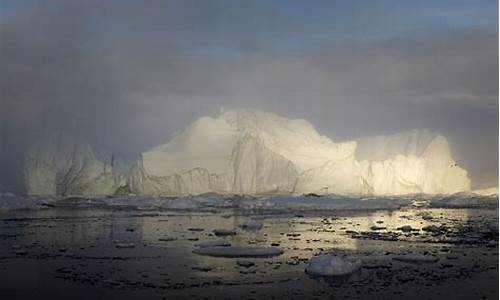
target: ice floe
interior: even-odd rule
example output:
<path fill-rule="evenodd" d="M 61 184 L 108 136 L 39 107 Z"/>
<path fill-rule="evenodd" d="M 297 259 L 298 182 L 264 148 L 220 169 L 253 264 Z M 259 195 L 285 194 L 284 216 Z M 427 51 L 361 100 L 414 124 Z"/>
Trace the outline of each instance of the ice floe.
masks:
<path fill-rule="evenodd" d="M 226 257 L 230 258 L 249 257 L 259 258 L 260 257 L 271 257 L 280 255 L 284 252 L 280 248 L 274 247 L 227 247 L 217 246 L 215 247 L 210 247 L 194 249 L 193 253 L 201 255 L 217 257 Z"/>
<path fill-rule="evenodd" d="M 200 248 L 213 247 L 227 247 L 231 246 L 231 243 L 229 241 L 225 240 L 213 240 L 211 241 L 206 241 L 195 244 L 195 246 Z"/>
<path fill-rule="evenodd" d="M 339 257 L 331 254 L 322 254 L 324 255 L 315 256 L 310 259 L 309 264 L 304 271 L 307 273 L 314 276 L 343 276 L 348 275 L 360 269 L 361 265 L 361 260 L 351 260 L 344 258 Z"/>

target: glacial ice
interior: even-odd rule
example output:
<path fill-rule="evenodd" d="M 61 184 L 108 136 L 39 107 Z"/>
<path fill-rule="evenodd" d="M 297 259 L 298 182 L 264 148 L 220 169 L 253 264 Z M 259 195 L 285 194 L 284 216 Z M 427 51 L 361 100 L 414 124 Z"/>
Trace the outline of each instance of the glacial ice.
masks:
<path fill-rule="evenodd" d="M 499 188 L 497 187 L 491 187 L 489 188 L 481 189 L 477 190 L 473 190 L 471 193 L 476 195 L 488 197 L 498 197 L 499 193 Z"/>
<path fill-rule="evenodd" d="M 358 270 L 361 266 L 361 260 L 350 260 L 333 255 L 329 254 L 323 254 L 311 258 L 307 267 L 305 271 L 309 274 L 315 276 L 343 276 L 348 275 Z"/>
<path fill-rule="evenodd" d="M 250 231 L 255 231 L 259 230 L 263 228 L 263 224 L 253 219 L 251 219 L 239 225 L 242 229 Z"/>
<path fill-rule="evenodd" d="M 130 182 L 132 189 L 140 193 L 178 196 L 209 192 L 261 195 L 270 194 L 304 194 L 309 193 L 355 195 L 397 195 L 423 193 L 430 194 L 450 194 L 470 190 L 470 181 L 466 173 L 452 158 L 448 143 L 444 137 L 426 130 L 419 130 L 387 136 L 380 136 L 337 144 L 327 137 L 320 135 L 308 121 L 283 118 L 271 113 L 249 110 L 231 110 L 223 113 L 217 118 L 204 117 L 193 123 L 167 143 L 142 154 L 134 169 Z"/>
<path fill-rule="evenodd" d="M 322 211 L 345 210 L 366 210 L 389 209 L 396 209 L 413 204 L 412 199 L 400 197 L 386 198 L 359 198 L 339 196 L 330 195 L 330 196 L 317 197 L 295 196 L 282 196 L 266 197 L 255 199 L 240 199 L 238 206 L 244 210 L 257 210 L 282 212 L 291 211 Z"/>
<path fill-rule="evenodd" d="M 470 181 L 465 170 L 459 167 L 452 157 L 447 140 L 442 136 L 426 130 L 418 130 L 387 136 L 380 136 L 339 143 L 319 134 L 311 124 L 305 120 L 289 119 L 270 113 L 252 110 L 231 110 L 223 112 L 218 118 L 202 117 L 177 134 L 169 141 L 141 154 L 127 176 L 117 175 L 112 166 L 113 159 L 108 163 L 96 158 L 90 146 L 80 138 L 56 135 L 33 147 L 25 161 L 26 192 L 31 195 L 107 195 L 114 194 L 121 189 L 140 195 L 169 196 L 179 197 L 209 193 L 251 195 L 270 195 L 335 194 L 357 196 L 384 196 L 414 194 L 453 194 L 459 192 L 470 191 Z"/>
<path fill-rule="evenodd" d="M 231 245 L 231 243 L 229 241 L 225 240 L 209 240 L 211 241 L 206 241 L 195 244 L 195 247 L 203 248 L 212 247 L 230 247 Z"/>
<path fill-rule="evenodd" d="M 392 258 L 394 260 L 411 263 L 417 263 L 415 264 L 424 263 L 433 263 L 438 261 L 438 258 L 434 256 L 427 254 L 414 254 L 408 253 L 406 254 L 401 254 L 393 255 Z"/>
<path fill-rule="evenodd" d="M 279 248 L 275 247 L 234 247 L 217 246 L 213 247 L 198 248 L 193 250 L 193 253 L 201 255 L 217 257 L 238 258 L 248 257 L 249 258 L 261 258 L 277 256 L 281 255 L 284 251 Z"/>
<path fill-rule="evenodd" d="M 159 211 L 195 211 L 222 212 L 228 209 L 246 212 L 258 211 L 274 213 L 285 213 L 303 211 L 328 211 L 357 210 L 361 211 L 378 210 L 393 210 L 417 205 L 421 207 L 467 208 L 498 207 L 498 196 L 468 196 L 461 193 L 450 196 L 435 196 L 423 198 L 423 195 L 411 195 L 384 197 L 358 197 L 335 195 L 329 195 L 318 197 L 289 195 L 285 196 L 255 197 L 231 195 L 204 194 L 195 196 L 175 197 L 169 197 L 142 195 L 134 196 L 109 196 L 105 197 L 97 196 L 75 197 L 47 196 L 22 196 L 9 193 L 0 194 L 0 210 L 31 209 L 48 208 L 46 207 L 116 209 L 120 210 Z M 257 221 L 251 220 L 238 225 L 244 230 L 257 230 L 262 224 Z"/>
<path fill-rule="evenodd" d="M 53 134 L 46 139 L 34 144 L 29 151 L 25 159 L 24 173 L 25 177 L 25 187 L 27 195 L 105 195 L 114 194 L 118 187 L 124 184 L 124 178 L 113 174 L 112 165 L 112 158 L 110 164 L 102 162 L 96 158 L 93 151 L 88 143 L 80 137 L 71 135 L 66 132 L 62 131 Z"/>
<path fill-rule="evenodd" d="M 468 193 L 459 193 L 447 196 L 441 197 L 437 197 L 433 198 L 430 202 L 430 207 L 439 208 L 493 208 L 498 207 L 498 194 L 482 195 L 474 193 L 466 192 Z"/>

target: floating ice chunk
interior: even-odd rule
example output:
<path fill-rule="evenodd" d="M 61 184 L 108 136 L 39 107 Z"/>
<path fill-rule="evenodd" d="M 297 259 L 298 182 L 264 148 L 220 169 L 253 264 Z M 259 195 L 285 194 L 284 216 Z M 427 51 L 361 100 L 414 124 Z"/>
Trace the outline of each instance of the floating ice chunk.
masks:
<path fill-rule="evenodd" d="M 263 225 L 263 224 L 255 220 L 251 219 L 241 224 L 240 227 L 245 230 L 258 230 L 262 229 Z"/>
<path fill-rule="evenodd" d="M 433 224 L 426 226 L 422 227 L 422 231 L 428 232 L 439 233 L 437 232 L 442 232 L 446 231 L 446 228 L 441 225 L 438 225 Z"/>
<path fill-rule="evenodd" d="M 205 231 L 204 230 L 204 228 L 199 228 L 196 227 L 192 228 L 188 228 L 188 231 L 197 232 Z"/>
<path fill-rule="evenodd" d="M 449 208 L 491 208 L 498 207 L 498 195 L 494 195 L 485 196 L 472 193 L 459 193 L 449 196 L 440 198 L 436 198 L 432 199 L 430 203 L 430 207 Z"/>
<path fill-rule="evenodd" d="M 202 272 L 208 272 L 214 269 L 213 267 L 205 265 L 195 265 L 197 266 L 192 266 L 191 269 Z"/>
<path fill-rule="evenodd" d="M 499 230 L 499 223 L 497 222 L 492 222 L 488 224 L 488 229 L 492 232 L 498 232 Z"/>
<path fill-rule="evenodd" d="M 477 190 L 473 190 L 471 193 L 478 195 L 485 196 L 497 196 L 498 198 L 499 192 L 499 188 L 497 187 L 493 187 L 484 189 Z"/>
<path fill-rule="evenodd" d="M 257 199 L 244 199 L 239 202 L 239 207 L 243 209 L 254 210 L 305 210 L 303 211 L 312 210 L 367 210 L 390 209 L 397 209 L 402 207 L 411 205 L 412 200 L 408 198 L 397 197 L 383 198 L 359 198 L 330 195 L 322 197 L 310 197 L 300 196 L 296 197 L 290 196 L 280 196 Z"/>
<path fill-rule="evenodd" d="M 157 239 L 160 241 L 167 242 L 168 242 L 177 240 L 177 238 L 173 237 L 165 237 Z"/>
<path fill-rule="evenodd" d="M 393 261 L 394 260 L 411 263 L 434 263 L 438 261 L 438 258 L 434 256 L 430 255 L 416 254 L 398 254 L 400 255 L 396 255 L 392 256 Z"/>
<path fill-rule="evenodd" d="M 195 246 L 200 248 L 213 247 L 227 247 L 231 246 L 231 243 L 225 240 L 214 240 L 210 241 L 206 241 L 195 244 Z"/>
<path fill-rule="evenodd" d="M 229 236 L 236 235 L 236 231 L 232 229 L 215 229 L 213 231 L 216 236 Z"/>
<path fill-rule="evenodd" d="M 328 254 L 326 255 L 322 255 L 316 256 L 311 258 L 308 265 L 305 270 L 308 274 L 315 276 L 339 276 L 348 275 L 358 270 L 361 266 L 361 260 L 349 260 L 333 255 Z"/>
<path fill-rule="evenodd" d="M 115 247 L 120 249 L 125 248 L 134 248 L 135 246 L 134 244 L 130 243 L 115 243 Z"/>
<path fill-rule="evenodd" d="M 252 257 L 257 258 L 279 256 L 284 252 L 280 248 L 274 247 L 224 247 L 218 246 L 216 247 L 212 247 L 200 248 L 193 250 L 193 253 L 201 255 L 217 257 L 226 257 L 230 258 L 247 257 Z"/>
<path fill-rule="evenodd" d="M 411 227 L 413 226 L 409 225 L 406 225 L 402 226 L 396 229 L 404 232 L 408 232 L 417 231 L 419 230 Z"/>
<path fill-rule="evenodd" d="M 12 251 L 15 253 L 13 254 L 20 255 L 26 255 L 27 253 L 27 251 L 23 249 L 19 249 Z"/>
<path fill-rule="evenodd" d="M 255 263 L 250 261 L 239 260 L 236 262 L 238 266 L 244 267 L 247 268 L 251 267 L 255 265 Z"/>

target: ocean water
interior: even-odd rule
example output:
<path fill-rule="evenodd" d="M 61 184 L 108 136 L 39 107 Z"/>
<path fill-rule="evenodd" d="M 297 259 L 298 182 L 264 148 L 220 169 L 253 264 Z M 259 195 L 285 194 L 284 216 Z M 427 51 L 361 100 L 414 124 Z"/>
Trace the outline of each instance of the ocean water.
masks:
<path fill-rule="evenodd" d="M 285 201 L 281 198 L 247 199 L 227 199 L 211 195 L 177 203 L 183 199 L 157 199 L 97 198 L 38 199 L 29 209 L 0 209 L 0 299 L 281 299 L 446 299 L 498 299 L 498 199 L 488 199 L 469 206 L 461 204 L 450 207 L 449 201 L 411 198 L 396 199 L 354 199 L 355 205 L 345 205 L 352 199 L 338 198 L 328 200 L 311 198 L 314 205 L 305 205 L 303 200 Z M 352 274 L 340 277 L 316 277 L 304 272 L 310 259 L 318 254 L 332 254 L 343 258 L 361 260 L 361 268 Z M 267 257 L 214 257 L 192 253 L 200 242 L 224 240 L 233 247 L 280 248 L 283 254 Z M 432 262 L 396 260 L 402 255 L 421 255 L 434 258 Z M 215 236 L 222 230 L 232 235 Z M 243 224 L 260 224 L 247 229 Z M 375 200 L 379 202 L 361 203 Z"/>

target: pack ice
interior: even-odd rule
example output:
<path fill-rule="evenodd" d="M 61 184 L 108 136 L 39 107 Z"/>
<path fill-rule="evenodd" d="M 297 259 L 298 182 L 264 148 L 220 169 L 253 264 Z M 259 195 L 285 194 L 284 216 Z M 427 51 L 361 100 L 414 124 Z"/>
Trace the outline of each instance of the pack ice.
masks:
<path fill-rule="evenodd" d="M 225 194 L 305 194 L 310 193 L 352 195 L 396 195 L 422 193 L 431 194 L 451 194 L 470 190 L 470 181 L 465 170 L 458 166 L 452 158 L 447 140 L 442 136 L 426 130 L 416 130 L 389 136 L 380 136 L 339 143 L 319 134 L 309 122 L 301 119 L 288 119 L 272 113 L 252 110 L 232 110 L 223 112 L 217 118 L 202 117 L 177 134 L 169 141 L 141 154 L 125 181 L 114 177 L 110 166 L 97 160 L 87 145 L 81 142 L 72 143 L 70 147 L 31 152 L 26 161 L 26 189 L 29 194 L 59 194 L 63 191 L 80 194 L 109 194 L 125 184 L 131 192 L 138 194 L 176 196 L 194 195 L 210 192 Z"/>

